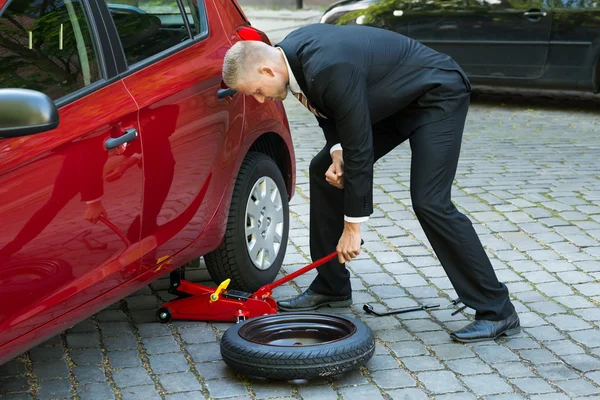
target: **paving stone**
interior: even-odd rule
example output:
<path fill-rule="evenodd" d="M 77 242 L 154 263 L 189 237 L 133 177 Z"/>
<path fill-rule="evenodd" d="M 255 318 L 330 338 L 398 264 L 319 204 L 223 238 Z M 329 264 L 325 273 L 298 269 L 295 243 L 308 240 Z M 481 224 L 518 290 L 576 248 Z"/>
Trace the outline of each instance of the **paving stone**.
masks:
<path fill-rule="evenodd" d="M 555 391 L 545 380 L 538 378 L 515 378 L 510 381 L 524 392 L 530 394 L 539 394 L 555 392 Z"/>
<path fill-rule="evenodd" d="M 86 384 L 77 387 L 77 393 L 81 400 L 112 400 L 116 398 L 113 390 L 109 383 L 91 383 L 90 384 Z"/>
<path fill-rule="evenodd" d="M 561 356 L 562 359 L 568 364 L 574 368 L 582 372 L 588 372 L 593 371 L 600 370 L 600 360 L 585 354 L 576 354 L 574 355 Z"/>
<path fill-rule="evenodd" d="M 62 360 L 55 360 L 42 363 L 33 363 L 33 371 L 36 376 L 41 380 L 50 380 L 58 378 L 68 378 L 70 373 L 66 362 L 63 358 Z"/>
<path fill-rule="evenodd" d="M 447 361 L 446 364 L 450 369 L 458 373 L 463 375 L 486 374 L 491 372 L 491 370 L 487 364 L 476 358 L 469 358 L 467 359 L 461 359 L 457 360 Z"/>
<path fill-rule="evenodd" d="M 70 398 L 71 396 L 70 389 L 71 391 L 71 385 L 68 379 L 54 379 L 56 380 L 42 381 L 41 380 L 37 394 L 37 398 L 40 400 L 46 400 L 60 398 Z"/>
<path fill-rule="evenodd" d="M 189 366 L 183 354 L 179 353 L 165 353 L 167 354 L 152 355 L 148 356 L 152 370 L 156 374 L 161 374 L 177 372 L 183 372 L 189 370 Z"/>
<path fill-rule="evenodd" d="M 451 360 L 463 358 L 470 358 L 476 355 L 467 347 L 461 344 L 441 344 L 443 345 L 432 346 L 432 349 L 438 358 L 442 360 Z"/>
<path fill-rule="evenodd" d="M 506 346 L 513 350 L 533 349 L 541 347 L 539 343 L 529 338 L 524 337 L 522 338 L 512 338 L 505 343 Z"/>
<path fill-rule="evenodd" d="M 579 378 L 579 375 L 575 373 L 572 369 L 563 364 L 553 364 L 549 365 L 544 365 L 536 366 L 537 373 L 542 377 L 550 381 L 558 381 L 562 380 L 575 379 Z"/>
<path fill-rule="evenodd" d="M 106 376 L 104 370 L 99 366 L 90 365 L 86 366 L 82 366 L 73 368 L 73 373 L 77 382 L 81 384 L 101 383 L 106 381 Z"/>
<path fill-rule="evenodd" d="M 124 322 L 128 321 L 127 315 L 121 310 L 113 310 L 107 309 L 109 310 L 104 310 L 98 313 L 97 317 L 100 322 Z"/>
<path fill-rule="evenodd" d="M 168 326 L 163 324 L 157 323 L 144 323 L 138 324 L 136 326 L 139 334 L 142 338 L 149 337 L 168 336 L 171 335 L 171 331 Z"/>
<path fill-rule="evenodd" d="M 463 392 L 459 392 L 461 393 L 456 393 L 440 395 L 435 397 L 436 400 L 476 400 L 477 398 L 473 395 L 469 393 Z M 406 399 L 409 400 L 411 399 Z"/>
<path fill-rule="evenodd" d="M 369 385 L 354 386 L 356 387 L 341 388 L 339 391 L 344 399 L 350 399 L 354 398 L 361 399 L 383 399 L 383 398 L 380 392 L 376 387 Z"/>
<path fill-rule="evenodd" d="M 109 337 L 125 335 L 133 335 L 134 331 L 132 323 L 127 322 L 106 322 L 100 324 L 100 328 L 103 336 L 105 337 Z"/>
<path fill-rule="evenodd" d="M 460 391 L 464 391 L 465 388 L 452 372 L 446 371 L 436 371 L 434 372 L 422 372 L 417 375 L 417 379 L 424 385 L 426 389 L 435 394 L 440 394 Z"/>
<path fill-rule="evenodd" d="M 11 393 L 26 392 L 29 388 L 29 384 L 26 377 L 13 377 L 11 378 L 3 378 L 0 382 L 0 395 L 5 395 L 3 394 Z"/>
<path fill-rule="evenodd" d="M 310 386 L 305 386 L 301 385 L 297 388 L 299 393 L 303 399 L 328 400 L 338 400 L 338 395 L 329 384 L 325 385 L 316 385 L 312 382 Z"/>
<path fill-rule="evenodd" d="M 153 384 L 148 373 L 145 369 L 140 367 L 134 368 L 126 368 L 121 370 L 117 370 L 113 371 L 112 376 L 115 383 L 117 387 L 122 388 L 132 387 L 136 386 Z"/>
<path fill-rule="evenodd" d="M 484 400 L 526 400 L 524 399 L 526 398 L 519 394 L 513 393 L 509 394 L 503 394 L 490 396 L 486 396 Z"/>
<path fill-rule="evenodd" d="M 69 348 L 97 348 L 100 343 L 100 333 L 96 331 L 97 332 L 92 333 L 74 334 L 70 334 L 66 335 L 67 344 Z"/>
<path fill-rule="evenodd" d="M 555 325 L 558 329 L 569 332 L 573 331 L 589 329 L 593 327 L 580 318 L 572 315 L 557 315 L 555 316 L 551 316 L 547 318 L 549 322 Z"/>
<path fill-rule="evenodd" d="M 497 345 L 477 347 L 476 346 L 473 350 L 486 362 L 490 364 L 513 361 L 518 361 L 519 357 L 515 354 L 503 346 Z"/>
<path fill-rule="evenodd" d="M 415 335 L 420 338 L 426 345 L 447 344 L 453 343 L 453 341 L 450 337 L 448 333 L 444 331 L 436 331 L 432 332 L 420 332 Z"/>
<path fill-rule="evenodd" d="M 409 331 L 414 333 L 417 332 L 432 331 L 436 331 L 440 329 L 440 325 L 428 319 L 420 319 L 416 320 L 407 320 L 403 322 L 403 323 Z"/>
<path fill-rule="evenodd" d="M 234 372 L 222 361 L 218 361 L 214 362 L 202 363 L 195 364 L 195 368 L 198 373 L 202 378 L 207 379 L 215 379 L 227 377 L 234 377 Z"/>
<path fill-rule="evenodd" d="M 574 295 L 575 296 L 562 296 L 556 297 L 553 299 L 567 307 L 573 309 L 587 308 L 594 307 L 594 304 L 590 302 L 582 296 L 578 296 Z"/>
<path fill-rule="evenodd" d="M 127 350 L 138 349 L 138 343 L 136 337 L 132 335 L 124 335 L 122 336 L 110 337 L 103 340 L 105 346 L 108 351 Z"/>
<path fill-rule="evenodd" d="M 559 393 L 554 393 L 550 394 L 532 395 L 529 400 L 569 400 L 571 399 L 567 396 L 563 394 Z"/>
<path fill-rule="evenodd" d="M 164 397 L 168 400 L 205 400 L 206 398 L 201 391 L 193 391 L 191 392 L 179 393 L 173 394 L 169 394 Z M 240 399 L 241 400 L 241 398 L 237 398 L 236 400 Z"/>
<path fill-rule="evenodd" d="M 412 340 L 414 339 L 412 335 L 406 331 L 402 329 L 393 329 L 391 330 L 379 330 L 374 332 L 377 338 L 385 342 L 395 342 Z"/>
<path fill-rule="evenodd" d="M 585 374 L 585 376 L 593 381 L 598 385 L 600 385 L 600 371 L 598 372 L 593 372 Z"/>
<path fill-rule="evenodd" d="M 62 359 L 66 357 L 65 351 L 62 346 L 48 347 L 41 347 L 39 346 L 34 348 L 29 351 L 30 357 L 33 362 L 42 362 Z"/>
<path fill-rule="evenodd" d="M 571 332 L 570 335 L 574 340 L 586 346 L 591 348 L 600 347 L 600 332 L 596 329 L 589 329 L 591 330 L 586 330 Z"/>
<path fill-rule="evenodd" d="M 394 353 L 398 357 L 404 357 L 424 355 L 428 355 L 428 351 L 424 346 L 419 343 L 413 342 L 397 342 L 389 345 L 389 347 Z"/>
<path fill-rule="evenodd" d="M 0 377 L 9 377 L 23 375 L 27 373 L 26 365 L 15 359 L 14 359 L 0 366 Z"/>
<path fill-rule="evenodd" d="M 560 362 L 560 360 L 553 355 L 550 351 L 543 349 L 535 349 L 531 350 L 523 350 L 519 352 L 520 356 L 524 359 L 529 361 L 537 365 L 549 364 L 554 363 Z"/>
<path fill-rule="evenodd" d="M 484 396 L 503 393 L 513 392 L 512 388 L 500 378 L 494 375 L 477 375 L 475 376 L 466 376 L 461 378 L 464 383 L 478 396 Z"/>
<path fill-rule="evenodd" d="M 235 396 L 241 396 L 249 394 L 246 388 L 242 383 L 236 381 L 225 378 L 226 379 L 213 380 L 209 380 L 206 384 L 210 393 L 211 398 L 219 398 Z"/>
<path fill-rule="evenodd" d="M 600 389 L 599 389 L 587 381 L 583 379 L 573 379 L 575 380 L 560 381 L 555 384 L 561 389 L 568 395 L 572 397 L 579 396 L 586 396 L 594 394 L 600 394 Z"/>
<path fill-rule="evenodd" d="M 583 319 L 587 321 L 600 321 L 600 309 L 598 308 L 595 308 L 591 309 L 585 309 L 575 310 L 574 313 L 579 316 Z"/>
<path fill-rule="evenodd" d="M 162 336 L 160 337 L 146 338 L 142 340 L 142 342 L 148 354 L 153 355 L 157 354 L 161 354 L 173 352 L 177 352 L 181 350 L 179 346 L 172 336 Z"/>
<path fill-rule="evenodd" d="M 400 389 L 386 392 L 388 393 L 392 400 L 428 400 L 429 398 L 425 392 L 420 389 L 416 388 L 408 388 L 404 389 Z M 436 397 L 436 399 L 440 399 L 442 397 Z"/>
<path fill-rule="evenodd" d="M 561 296 L 565 296 L 574 294 L 572 289 L 569 286 L 559 282 L 552 282 L 550 283 L 542 283 L 537 285 L 538 290 L 539 290 L 547 296 L 550 297 Z"/>
<path fill-rule="evenodd" d="M 291 397 L 293 393 L 292 394 L 292 389 L 287 382 L 278 383 L 272 382 L 267 382 L 263 383 L 254 383 L 252 387 L 257 399 L 278 398 Z"/>
<path fill-rule="evenodd" d="M 189 372 L 184 373 L 176 373 L 165 375 L 160 376 L 159 379 L 161 385 L 167 393 L 185 392 L 196 391 L 201 391 L 202 387 L 194 375 Z"/>
<path fill-rule="evenodd" d="M 534 373 L 525 365 L 521 362 L 509 362 L 507 363 L 503 363 L 495 364 L 493 368 L 497 369 L 500 374 L 508 378 L 514 378 L 529 377 L 534 376 Z"/>
<path fill-rule="evenodd" d="M 399 297 L 406 296 L 406 292 L 401 288 L 397 286 L 387 285 L 383 285 L 381 286 L 371 286 L 371 290 L 375 293 L 375 295 L 382 299 L 387 299 Z"/>
<path fill-rule="evenodd" d="M 444 366 L 433 357 L 427 356 L 421 356 L 419 357 L 414 357 L 402 358 L 401 360 L 405 367 L 410 370 L 417 372 L 433 370 L 437 370 L 444 369 Z"/>
<path fill-rule="evenodd" d="M 552 301 L 545 301 L 539 302 L 529 303 L 528 306 L 537 312 L 546 315 L 551 315 L 565 313 L 566 309 L 563 307 Z"/>
<path fill-rule="evenodd" d="M 365 376 L 362 374 L 360 370 L 354 370 L 340 375 L 336 375 L 332 377 L 337 387 L 352 386 L 365 385 L 369 383 Z"/>
<path fill-rule="evenodd" d="M 374 355 L 365 365 L 369 371 L 374 371 L 394 369 L 399 367 L 398 363 L 394 357 L 387 355 Z"/>
<path fill-rule="evenodd" d="M 112 368 L 116 368 L 118 369 L 122 368 L 135 367 L 140 367 L 142 366 L 138 351 L 136 350 L 128 350 L 126 351 L 113 351 L 107 353 L 110 364 Z"/>
<path fill-rule="evenodd" d="M 562 334 L 552 326 L 541 326 L 537 327 L 527 328 L 526 331 L 533 336 L 538 340 L 543 341 L 560 340 L 565 338 L 563 334 Z"/>
<path fill-rule="evenodd" d="M 123 400 L 137 400 L 141 399 L 148 400 L 161 400 L 161 396 L 156 390 L 155 386 L 151 385 L 145 385 L 141 386 L 129 387 L 121 391 Z"/>

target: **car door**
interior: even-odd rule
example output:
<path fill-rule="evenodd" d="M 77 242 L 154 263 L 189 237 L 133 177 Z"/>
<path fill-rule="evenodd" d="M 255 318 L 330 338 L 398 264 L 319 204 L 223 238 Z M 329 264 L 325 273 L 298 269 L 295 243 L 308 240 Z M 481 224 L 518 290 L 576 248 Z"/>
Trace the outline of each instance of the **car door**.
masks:
<path fill-rule="evenodd" d="M 464 0 L 467 6 L 461 13 L 459 29 L 461 33 L 455 46 L 448 53 L 455 58 L 468 75 L 480 77 L 505 78 L 537 78 L 543 74 L 548 52 L 548 44 L 552 23 L 551 11 L 544 0 Z"/>
<path fill-rule="evenodd" d="M 222 86 L 221 72 L 223 55 L 230 46 L 211 1 L 205 5 L 200 1 L 164 0 L 158 8 L 150 3 L 139 2 L 138 7 L 127 6 L 122 0 L 111 1 L 108 5 L 111 17 L 119 39 L 115 46 L 122 49 L 123 58 L 121 68 L 125 85 L 140 108 L 140 134 L 143 150 L 144 192 L 143 211 L 138 226 L 142 238 L 152 242 L 156 245 L 144 255 L 143 265 L 151 267 L 177 253 L 196 240 L 213 215 L 229 182 L 228 171 L 225 164 L 219 164 L 225 142 L 231 155 L 239 145 L 243 119 L 243 95 L 227 99 L 217 99 L 217 92 Z M 130 10 L 126 16 L 116 7 L 126 7 Z"/>
<path fill-rule="evenodd" d="M 0 19 L 0 87 L 33 89 L 47 94 L 58 106 L 60 122 L 56 129 L 40 134 L 0 140 L 0 304 L 0 346 L 64 314 L 136 276 L 140 270 L 141 251 L 138 236 L 127 229 L 140 211 L 142 174 L 139 167 L 141 151 L 132 151 L 139 143 L 138 109 L 122 82 L 114 79 L 116 70 L 104 36 L 96 36 L 95 9 L 89 3 L 76 0 L 13 0 L 1 11 Z M 114 148 L 116 140 L 123 143 Z"/>
<path fill-rule="evenodd" d="M 581 88 L 590 89 L 596 85 L 596 89 L 600 90 L 600 74 L 597 69 L 600 62 L 600 2 L 595 0 L 552 0 L 553 27 L 549 47 L 548 68 L 552 79 L 563 85 L 567 84 L 568 88 Z"/>

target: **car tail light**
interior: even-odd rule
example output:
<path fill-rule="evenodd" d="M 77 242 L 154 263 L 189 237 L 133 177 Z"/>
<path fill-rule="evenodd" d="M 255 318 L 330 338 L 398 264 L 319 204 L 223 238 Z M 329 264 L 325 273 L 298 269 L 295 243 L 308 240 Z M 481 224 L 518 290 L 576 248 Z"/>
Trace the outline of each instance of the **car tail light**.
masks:
<path fill-rule="evenodd" d="M 242 26 L 237 29 L 238 36 L 244 40 L 252 40 L 261 41 L 271 45 L 271 43 L 269 39 L 265 33 L 255 28 L 248 26 Z"/>

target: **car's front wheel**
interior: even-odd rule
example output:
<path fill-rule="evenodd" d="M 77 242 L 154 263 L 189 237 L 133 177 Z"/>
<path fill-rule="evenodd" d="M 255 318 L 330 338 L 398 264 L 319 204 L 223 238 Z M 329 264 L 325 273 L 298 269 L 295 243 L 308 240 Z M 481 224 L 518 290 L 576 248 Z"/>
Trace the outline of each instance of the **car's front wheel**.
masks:
<path fill-rule="evenodd" d="M 289 225 L 289 211 L 287 190 L 281 172 L 273 160 L 265 154 L 251 152 L 246 157 L 240 169 L 233 192 L 224 241 L 219 248 L 204 257 L 210 277 L 218 283 L 231 278 L 230 288 L 249 292 L 253 292 L 262 286 L 273 281 L 281 267 L 287 246 Z"/>

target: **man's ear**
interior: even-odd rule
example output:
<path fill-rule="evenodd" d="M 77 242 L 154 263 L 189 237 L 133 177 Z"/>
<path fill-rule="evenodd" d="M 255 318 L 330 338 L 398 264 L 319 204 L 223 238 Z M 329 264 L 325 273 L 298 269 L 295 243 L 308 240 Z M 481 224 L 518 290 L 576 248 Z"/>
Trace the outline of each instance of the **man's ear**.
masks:
<path fill-rule="evenodd" d="M 267 66 L 264 66 L 260 68 L 260 74 L 265 74 L 270 77 L 274 77 L 275 76 L 274 72 L 272 68 Z"/>

